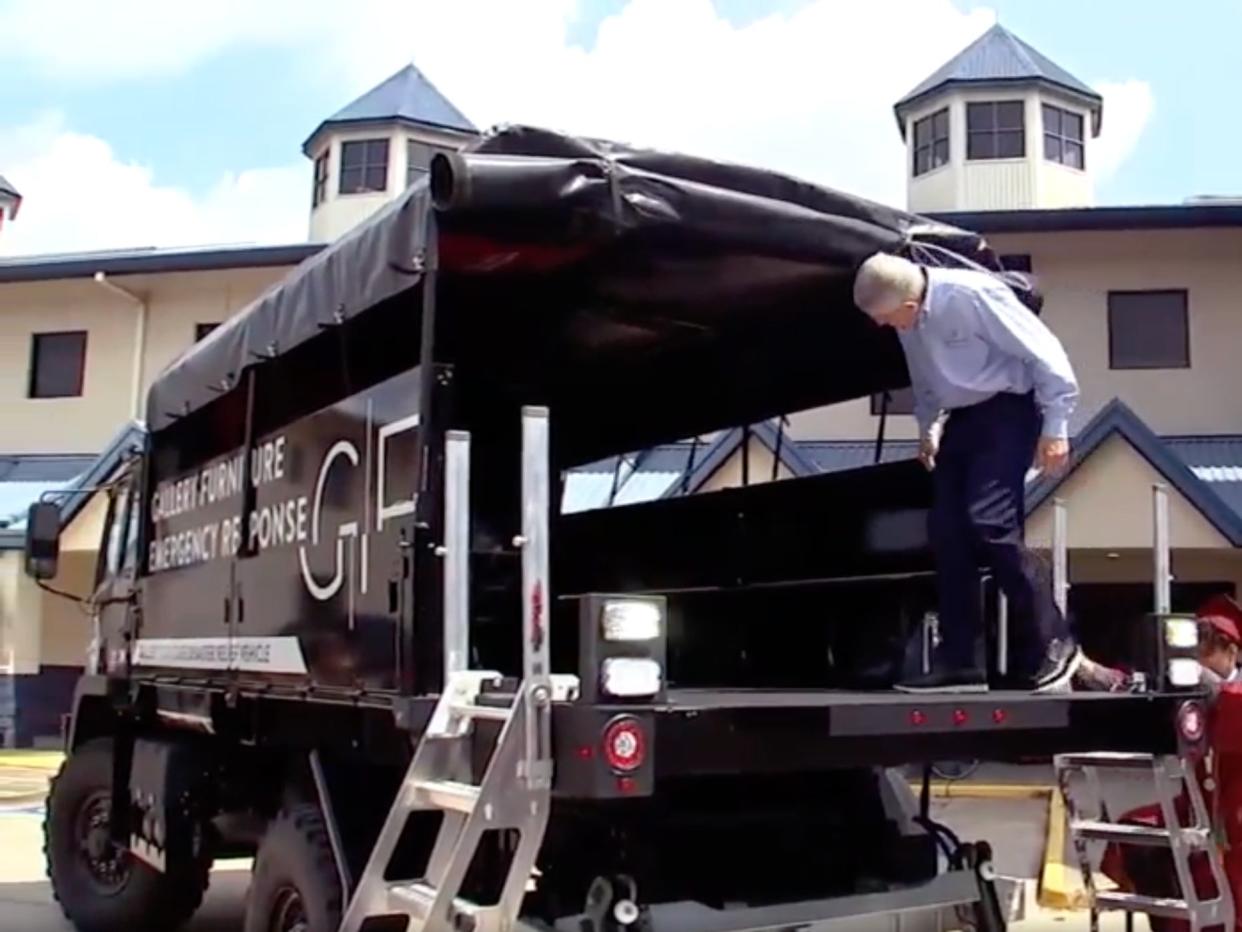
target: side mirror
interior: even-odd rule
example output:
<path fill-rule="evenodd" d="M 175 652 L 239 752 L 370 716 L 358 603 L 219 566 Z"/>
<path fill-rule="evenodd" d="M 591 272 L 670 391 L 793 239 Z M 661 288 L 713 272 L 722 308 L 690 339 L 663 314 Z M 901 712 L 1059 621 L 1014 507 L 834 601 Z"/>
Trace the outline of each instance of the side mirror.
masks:
<path fill-rule="evenodd" d="M 36 502 L 30 506 L 27 518 L 25 548 L 25 573 L 35 579 L 44 580 L 54 578 L 58 569 L 60 522 L 60 507 L 52 502 Z"/>

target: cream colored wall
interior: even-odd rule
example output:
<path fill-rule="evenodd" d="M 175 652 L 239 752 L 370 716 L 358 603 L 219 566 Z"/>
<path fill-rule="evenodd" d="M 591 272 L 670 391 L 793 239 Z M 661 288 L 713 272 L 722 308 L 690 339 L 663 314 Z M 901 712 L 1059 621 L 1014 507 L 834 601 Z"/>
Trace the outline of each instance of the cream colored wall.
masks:
<path fill-rule="evenodd" d="M 710 492 L 743 486 L 743 454 L 739 449 L 717 469 L 700 488 L 700 492 Z M 750 454 L 748 463 L 750 484 L 770 481 L 775 457 L 765 444 L 757 440 L 752 439 L 749 445 Z M 789 478 L 791 474 L 782 463 L 777 472 L 777 479 Z"/>
<path fill-rule="evenodd" d="M 1150 550 L 1091 550 L 1071 551 L 1069 561 L 1071 583 L 1103 583 L 1132 582 L 1151 583 L 1154 579 L 1153 555 Z M 1233 582 L 1238 592 L 1242 594 L 1242 551 L 1233 549 L 1212 551 L 1176 549 L 1171 552 L 1170 561 L 1174 580 L 1184 582 Z"/>
<path fill-rule="evenodd" d="M 1045 299 L 1043 319 L 1064 342 L 1080 382 L 1081 396 L 1070 430 L 1077 431 L 1108 401 L 1119 396 L 1159 434 L 1242 433 L 1242 367 L 1238 363 L 1238 349 L 1242 344 L 1242 324 L 1237 295 L 1242 292 L 1242 229 L 1072 232 L 995 235 L 988 240 L 997 253 L 1029 253 Z M 1113 370 L 1109 369 L 1107 298 L 1109 290 L 1188 289 L 1191 369 Z M 873 439 L 879 419 L 871 415 L 867 398 L 791 415 L 791 434 L 800 439 Z M 890 415 L 886 435 L 896 440 L 915 437 L 913 418 Z"/>
<path fill-rule="evenodd" d="M 146 388 L 163 367 L 192 344 L 195 324 L 223 321 L 288 272 L 289 267 L 115 276 L 110 281 L 132 291 L 148 303 L 139 397 L 134 394 L 135 345 L 138 338 L 140 308 L 136 303 L 88 278 L 0 284 L 0 449 L 7 453 L 92 453 L 101 450 L 127 420 L 142 409 Z M 84 388 L 81 397 L 58 399 L 30 399 L 28 393 L 33 333 L 87 330 Z"/>
<path fill-rule="evenodd" d="M 1158 482 L 1168 484 L 1124 438 L 1114 436 L 1108 440 L 1060 486 L 1056 495 L 1066 502 L 1067 537 L 1068 547 L 1113 550 L 1151 548 L 1153 541 L 1152 485 Z M 1230 544 L 1202 515 L 1197 508 L 1169 486 L 1169 512 L 1170 546 L 1184 550 L 1229 548 Z M 1054 507 L 1049 499 L 1027 520 L 1026 539 L 1031 546 L 1047 548 L 1051 542 Z"/>
<path fill-rule="evenodd" d="M 906 117 L 906 156 L 904 168 L 907 182 L 907 205 L 910 210 L 922 213 L 955 210 L 960 197 L 962 154 L 965 150 L 965 113 L 960 98 L 952 96 L 936 98 L 930 103 L 910 112 Z M 948 106 L 949 112 L 950 130 L 949 163 L 917 177 L 913 176 L 914 123 Z"/>
<path fill-rule="evenodd" d="M 9 453 L 98 452 L 129 415 L 137 311 L 90 280 L 62 281 L 0 284 L 0 425 L 0 449 Z M 85 329 L 87 336 L 83 394 L 77 398 L 33 399 L 28 397 L 33 333 Z"/>
<path fill-rule="evenodd" d="M 41 593 L 24 573 L 24 554 L 17 550 L 0 551 L 0 672 L 27 674 L 38 672 L 41 634 Z"/>
<path fill-rule="evenodd" d="M 84 666 L 92 628 L 91 619 L 84 605 L 44 591 L 40 592 L 42 628 L 40 637 L 39 658 L 40 665 Z M 62 552 L 58 574 L 50 585 L 59 590 L 85 599 L 93 592 L 97 557 L 95 552 L 79 550 Z"/>
<path fill-rule="evenodd" d="M 1035 160 L 1036 205 L 1048 209 L 1091 206 L 1095 201 L 1093 178 L 1095 151 L 1095 141 L 1091 134 L 1091 115 L 1081 104 L 1049 91 L 1039 93 L 1039 101 L 1034 115 L 1027 113 L 1028 135 L 1033 120 L 1036 132 L 1028 137 L 1035 140 L 1037 146 L 1033 151 Z M 1044 159 L 1043 151 L 1042 102 L 1082 115 L 1084 123 L 1085 170 L 1075 169 Z"/>
<path fill-rule="evenodd" d="M 1199 230 L 1085 232 L 993 236 L 992 245 L 1000 253 L 1031 253 L 1035 272 L 1045 293 L 1044 319 L 1065 344 L 1079 379 L 1082 397 L 1071 427 L 1076 430 L 1114 396 L 1123 399 L 1159 434 L 1242 433 L 1242 367 L 1238 363 L 1238 350 L 1242 345 L 1242 318 L 1237 297 L 1242 290 L 1242 229 Z M 1115 370 L 1109 369 L 1107 295 L 1110 290 L 1146 290 L 1151 289 L 1187 289 L 1191 369 Z"/>
<path fill-rule="evenodd" d="M 1036 175 L 1037 159 L 1042 143 L 1038 92 L 1034 90 L 1013 92 L 994 88 L 960 93 L 962 144 L 960 150 L 963 166 L 961 194 L 957 210 L 973 210 L 1022 209 L 1036 206 Z M 970 161 L 966 159 L 966 104 L 972 102 L 1020 100 L 1025 102 L 1024 115 L 1026 143 L 1026 155 L 1021 158 Z"/>

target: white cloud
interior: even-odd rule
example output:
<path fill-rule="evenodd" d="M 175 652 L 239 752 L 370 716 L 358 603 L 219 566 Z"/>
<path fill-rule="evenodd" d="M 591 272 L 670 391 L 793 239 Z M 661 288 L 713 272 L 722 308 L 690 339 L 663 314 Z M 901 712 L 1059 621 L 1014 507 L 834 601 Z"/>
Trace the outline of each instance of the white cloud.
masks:
<path fill-rule="evenodd" d="M 412 59 L 476 123 L 525 122 L 767 167 L 898 205 L 905 202 L 905 154 L 892 113 L 892 103 L 995 21 L 990 9 L 963 12 L 950 0 L 810 0 L 799 10 L 735 26 L 717 14 L 711 0 L 632 0 L 602 24 L 590 50 L 569 44 L 569 30 L 579 13 L 577 0 L 353 0 L 346 12 L 336 0 L 218 0 L 211 4 L 175 4 L 162 0 L 60 0 L 0 0 L 0 32 L 12 37 L 11 52 L 60 77 L 92 80 L 149 77 L 187 69 L 207 58 L 240 46 L 293 49 L 338 83 L 340 106 Z M 304 237 L 310 167 L 304 162 L 232 176 L 203 198 L 157 184 L 149 168 L 119 163 L 104 141 L 43 124 L 30 131 L 43 142 L 15 166 L 0 135 L 5 174 L 28 195 L 21 217 L 0 240 L 0 248 L 30 250 L 70 245 Z M 1151 91 L 1140 81 L 1101 85 L 1106 97 L 1105 131 L 1092 158 L 1103 177 L 1115 170 L 1131 151 L 1151 113 Z"/>
<path fill-rule="evenodd" d="M 197 197 L 182 189 L 157 183 L 150 167 L 119 161 L 105 140 L 68 129 L 59 115 L 49 114 L 26 126 L 0 129 L 0 150 L 5 156 L 5 174 L 24 196 L 21 212 L 0 237 L 0 252 L 18 254 L 156 245 L 191 245 L 228 242 L 290 242 L 306 238 L 307 171 L 305 164 L 253 169 L 222 177 L 207 193 Z"/>
<path fill-rule="evenodd" d="M 1097 182 L 1106 181 L 1114 175 L 1120 166 L 1134 151 L 1154 112 L 1154 97 L 1150 85 L 1144 81 L 1132 79 L 1121 82 L 1099 81 L 1095 86 L 1104 99 L 1103 118 L 1101 133 L 1092 150 L 1093 172 Z"/>

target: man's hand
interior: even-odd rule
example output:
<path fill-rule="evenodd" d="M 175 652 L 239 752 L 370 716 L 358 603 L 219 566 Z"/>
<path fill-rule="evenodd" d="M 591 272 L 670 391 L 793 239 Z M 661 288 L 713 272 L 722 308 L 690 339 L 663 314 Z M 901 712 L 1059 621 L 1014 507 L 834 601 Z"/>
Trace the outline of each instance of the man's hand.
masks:
<path fill-rule="evenodd" d="M 1054 437 L 1041 437 L 1038 445 L 1037 456 L 1037 466 L 1044 474 L 1056 474 L 1063 470 L 1068 462 L 1069 446 L 1067 439 Z"/>
<path fill-rule="evenodd" d="M 935 459 L 938 451 L 939 441 L 939 432 L 933 430 L 924 435 L 920 441 L 918 459 L 929 472 L 935 468 Z"/>

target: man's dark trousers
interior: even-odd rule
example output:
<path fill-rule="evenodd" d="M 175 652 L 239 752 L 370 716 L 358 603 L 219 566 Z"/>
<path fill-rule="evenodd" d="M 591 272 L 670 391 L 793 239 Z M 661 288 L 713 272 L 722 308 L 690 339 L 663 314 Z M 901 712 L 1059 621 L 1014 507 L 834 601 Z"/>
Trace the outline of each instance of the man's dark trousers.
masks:
<path fill-rule="evenodd" d="M 1051 639 L 1068 639 L 1068 625 L 1055 603 L 1047 574 L 1041 571 L 1041 561 L 1023 546 L 1025 474 L 1032 464 L 1043 422 L 1032 394 L 1000 393 L 985 402 L 952 411 L 944 428 L 933 472 L 935 498 L 930 517 L 930 535 L 937 562 L 942 662 L 947 668 L 968 669 L 975 667 L 976 647 L 983 626 L 979 567 L 989 567 L 1009 603 L 1011 673 L 1030 677 L 1039 669 Z"/>

